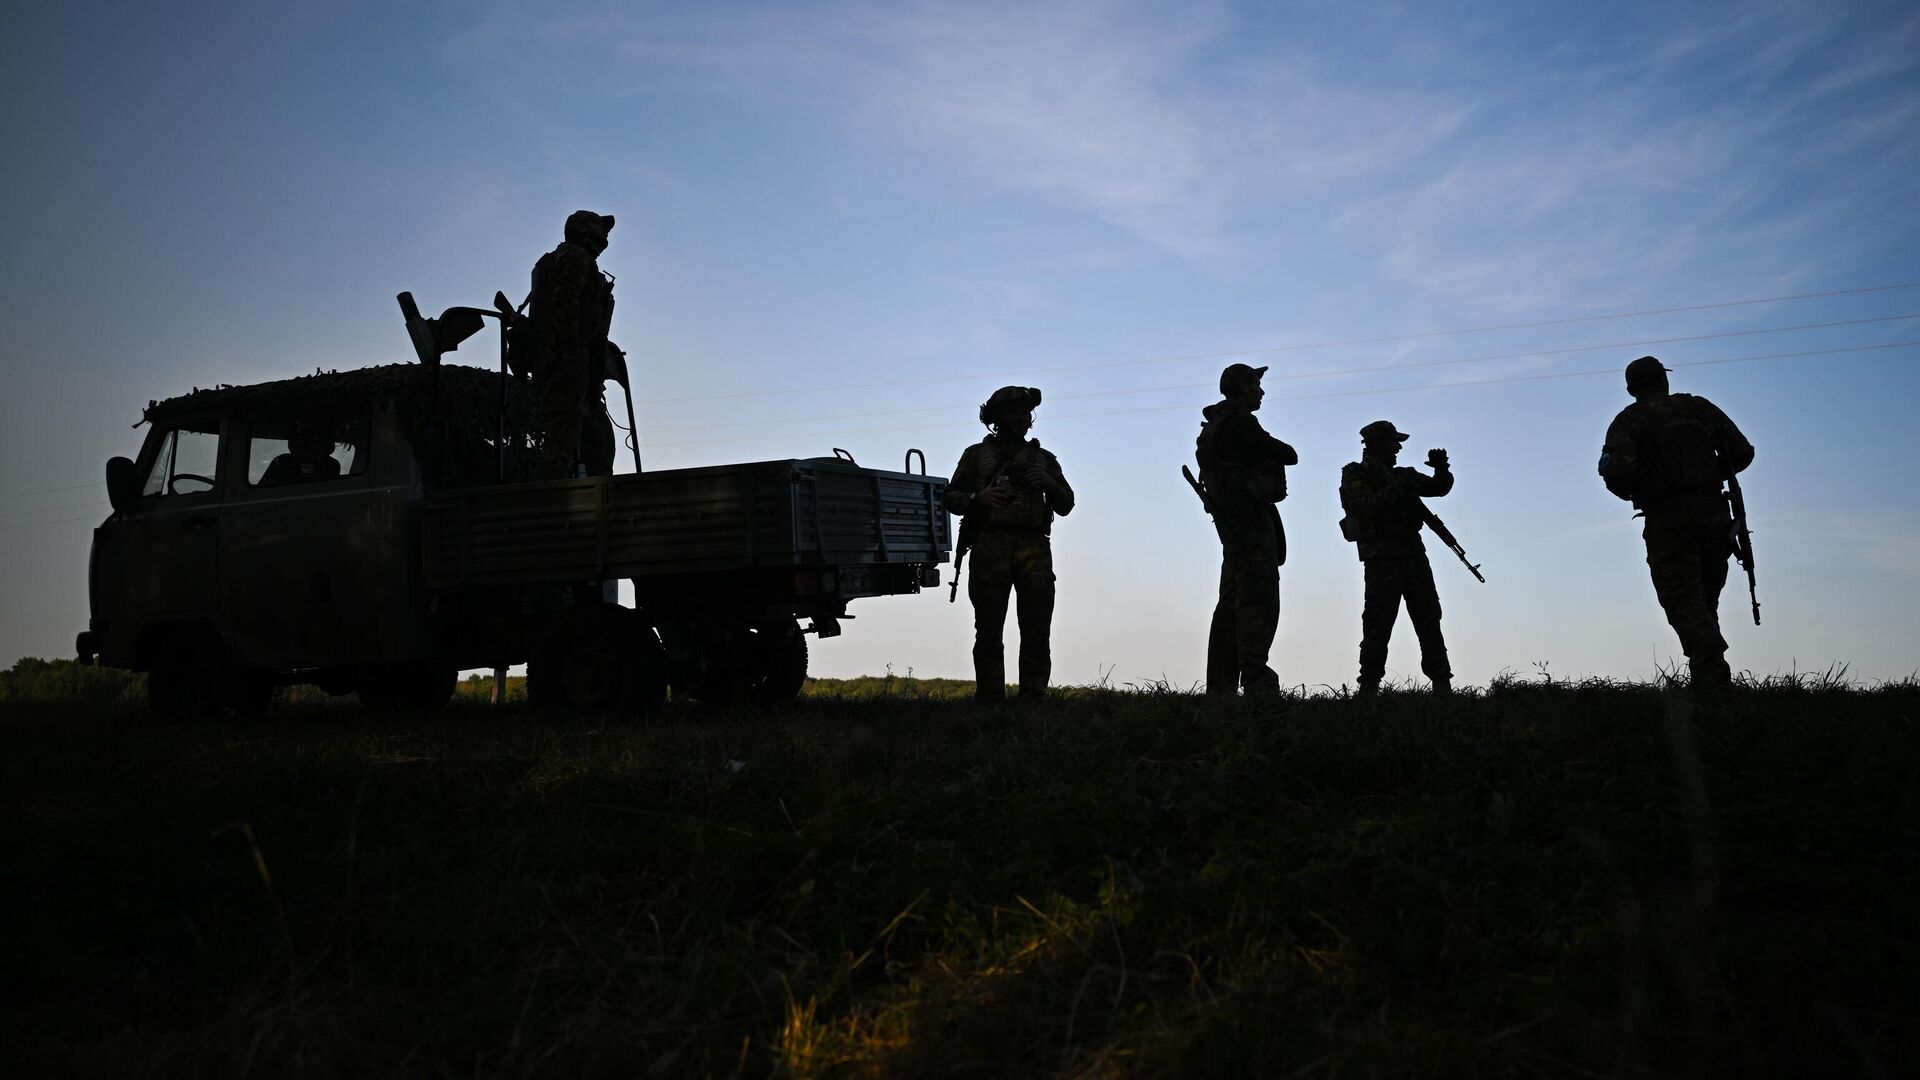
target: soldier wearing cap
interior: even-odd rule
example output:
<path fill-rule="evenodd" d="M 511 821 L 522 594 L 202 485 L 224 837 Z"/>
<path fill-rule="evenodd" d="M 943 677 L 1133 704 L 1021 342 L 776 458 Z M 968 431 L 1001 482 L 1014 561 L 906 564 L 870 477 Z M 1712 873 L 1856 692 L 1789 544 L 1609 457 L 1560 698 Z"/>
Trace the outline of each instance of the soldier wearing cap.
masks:
<path fill-rule="evenodd" d="M 580 209 L 566 218 L 564 242 L 542 257 L 533 269 L 529 316 L 541 347 L 530 366 L 543 436 L 534 458 L 534 477 L 544 479 L 571 477 L 584 457 L 612 459 L 600 444 L 612 445 L 610 425 L 603 433 L 598 427 L 607 424 L 603 407 L 593 417 L 605 376 L 605 352 L 613 309 L 612 278 L 599 269 L 596 258 L 606 249 L 615 218 Z M 583 428 L 594 424 L 586 455 L 582 447 Z"/>
<path fill-rule="evenodd" d="M 1756 454 L 1753 446 L 1719 407 L 1696 395 L 1670 393 L 1666 368 L 1656 357 L 1642 356 L 1625 368 L 1627 391 L 1636 400 L 1619 413 L 1608 428 L 1598 470 L 1608 490 L 1644 514 L 1646 557 L 1657 597 L 1687 656 L 1694 685 L 1704 688 L 1724 686 L 1732 679 L 1716 609 L 1733 551 L 1731 511 L 1721 487 L 1724 477 L 1746 470 Z"/>
<path fill-rule="evenodd" d="M 1430 449 L 1426 464 L 1434 471 L 1431 477 L 1414 468 L 1397 466 L 1398 455 L 1408 436 L 1383 419 L 1362 427 L 1362 461 L 1346 464 L 1341 474 L 1342 532 L 1353 543 L 1363 564 L 1365 586 L 1358 682 L 1361 694 L 1374 693 L 1384 675 L 1390 637 L 1403 600 L 1421 648 L 1421 666 L 1437 694 L 1450 693 L 1452 674 L 1441 626 L 1442 613 L 1433 576 L 1420 533 L 1426 515 L 1420 498 L 1446 496 L 1455 482 L 1445 449 Z"/>
<path fill-rule="evenodd" d="M 949 510 L 966 518 L 972 562 L 967 594 L 974 609 L 975 635 L 973 654 L 978 699 L 1003 698 L 1006 684 L 1003 633 L 1011 593 L 1017 598 L 1019 694 L 1023 697 L 1043 697 L 1050 678 L 1050 623 L 1056 597 L 1050 538 L 1052 519 L 1072 512 L 1075 498 L 1056 457 L 1027 436 L 1042 395 L 1038 388 L 1010 386 L 997 389 L 979 409 L 979 420 L 991 429 L 986 438 L 964 450 L 943 497 Z"/>
<path fill-rule="evenodd" d="M 1265 396 L 1260 378 L 1268 368 L 1236 363 L 1225 368 L 1218 383 L 1223 400 L 1205 408 L 1196 450 L 1204 490 L 1222 546 L 1222 562 L 1216 606 L 1210 626 L 1207 656 L 1207 694 L 1226 697 L 1243 688 L 1248 695 L 1277 694 L 1280 680 L 1268 661 L 1279 618 L 1278 570 L 1286 556 L 1284 530 L 1276 504 L 1286 496 L 1285 468 L 1298 463 L 1295 449 L 1266 432 L 1255 416 Z"/>

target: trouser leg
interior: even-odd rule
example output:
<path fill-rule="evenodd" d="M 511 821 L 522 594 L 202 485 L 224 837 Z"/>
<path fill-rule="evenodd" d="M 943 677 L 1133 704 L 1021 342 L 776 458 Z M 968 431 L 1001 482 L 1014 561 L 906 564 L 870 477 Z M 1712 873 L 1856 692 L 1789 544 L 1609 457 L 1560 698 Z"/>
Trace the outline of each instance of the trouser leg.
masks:
<path fill-rule="evenodd" d="M 1031 571 L 1022 575 L 1016 586 L 1017 617 L 1020 635 L 1018 658 L 1019 692 L 1025 696 L 1045 693 L 1050 677 L 1050 624 L 1055 602 L 1055 581 L 1049 566 L 1043 572 Z"/>
<path fill-rule="evenodd" d="M 1238 601 L 1233 550 L 1223 541 L 1221 566 L 1217 599 L 1209 631 L 1206 664 L 1206 692 L 1210 695 L 1231 697 L 1237 692 L 1239 680 L 1239 650 L 1236 614 Z"/>
<path fill-rule="evenodd" d="M 590 369 L 584 350 L 559 350 L 550 358 L 539 387 L 538 405 L 542 428 L 541 444 L 534 457 L 534 476 L 540 479 L 555 479 L 569 477 L 579 453 L 581 430 L 585 420 L 585 409 Z"/>
<path fill-rule="evenodd" d="M 1417 635 L 1421 650 L 1421 665 L 1424 674 L 1437 683 L 1448 682 L 1452 676 L 1447 650 L 1441 627 L 1442 612 L 1430 563 L 1423 557 L 1407 561 L 1401 589 L 1409 616 Z"/>
<path fill-rule="evenodd" d="M 1244 519 L 1229 519 L 1229 525 L 1222 529 L 1225 562 L 1231 565 L 1231 581 L 1223 567 L 1222 603 L 1231 598 L 1234 659 L 1240 686 L 1249 694 L 1275 693 L 1278 689 L 1278 675 L 1268 663 L 1279 615 L 1277 540 L 1271 519 L 1265 514 Z"/>
<path fill-rule="evenodd" d="M 1715 608 L 1727 574 L 1724 544 L 1702 543 L 1702 525 L 1686 523 L 1649 522 L 1644 532 L 1650 573 L 1657 597 L 1696 674 L 1715 679 L 1724 672 L 1727 645 L 1721 633 Z"/>
<path fill-rule="evenodd" d="M 1012 582 L 1003 580 L 984 580 L 976 574 L 969 582 L 968 593 L 974 612 L 975 637 L 973 656 L 976 681 L 976 698 L 1004 698 L 1006 681 L 1005 673 L 1003 636 Z"/>
<path fill-rule="evenodd" d="M 1392 566 L 1383 559 L 1364 563 L 1365 591 L 1362 618 L 1362 639 L 1359 656 L 1360 669 L 1357 681 L 1362 688 L 1376 687 L 1384 676 L 1385 666 L 1392 629 L 1397 618 L 1401 597 L 1397 576 Z"/>

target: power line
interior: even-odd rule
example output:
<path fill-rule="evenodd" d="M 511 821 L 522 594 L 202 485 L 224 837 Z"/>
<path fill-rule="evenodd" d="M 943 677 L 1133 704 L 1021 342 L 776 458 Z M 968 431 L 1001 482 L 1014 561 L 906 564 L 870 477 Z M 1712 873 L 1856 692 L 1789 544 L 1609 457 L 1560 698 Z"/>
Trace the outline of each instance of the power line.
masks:
<path fill-rule="evenodd" d="M 1251 349 L 1034 368 L 1025 368 L 934 377 L 876 381 L 865 383 L 738 392 L 648 400 L 639 404 L 671 404 L 699 401 L 879 388 L 893 386 L 931 384 L 1018 375 L 1051 374 L 1070 371 L 1261 355 L 1272 353 L 1410 341 L 1443 337 L 1703 311 L 1802 300 L 1920 288 L 1920 281 L 1846 289 L 1743 299 L 1739 300 L 1505 324 L 1274 346 Z"/>
<path fill-rule="evenodd" d="M 1641 347 L 1920 319 L 1920 312 L 1890 316 L 1662 338 L 1465 357 L 1302 372 L 1270 372 L 1267 379 L 1288 380 L 1366 374 L 1394 371 Z M 771 424 L 810 423 L 836 420 L 946 412 L 971 406 L 957 404 L 929 407 L 694 426 L 653 430 L 653 434 L 670 434 L 765 426 Z M 1205 382 L 1052 396 L 1051 401 L 1078 400 L 1203 388 L 1214 384 Z"/>
<path fill-rule="evenodd" d="M 1619 374 L 1617 367 L 1567 372 L 1556 372 L 1408 386 L 1364 389 L 1275 397 L 1274 401 L 1299 401 L 1373 395 Z M 1920 340 L 1837 348 L 1775 353 L 1673 363 L 1674 368 L 1719 365 L 1781 359 L 1850 354 L 1890 349 L 1920 347 Z M 827 438 L 855 434 L 886 433 L 907 430 L 971 427 L 967 422 L 942 424 L 862 429 L 848 431 L 801 433 L 647 444 L 652 447 L 719 444 L 785 438 Z M 1060 420 L 1198 410 L 1208 402 L 1118 410 L 1109 410 L 1058 415 L 1049 419 Z M 0 527 L 1 531 L 69 524 L 84 521 L 98 522 L 98 517 L 91 515 L 47 522 L 32 522 Z"/>
<path fill-rule="evenodd" d="M 21 529 L 66 524 L 83 521 L 89 521 L 98 524 L 101 520 L 98 516 L 90 515 L 83 517 L 79 517 L 46 522 L 25 523 L 6 526 L 0 526 L 0 531 L 10 531 Z"/>
<path fill-rule="evenodd" d="M 107 504 L 108 500 L 96 500 L 91 502 L 76 504 L 64 504 L 59 506 L 47 507 L 32 510 L 14 511 L 0 515 L 0 519 L 11 518 L 58 511 L 92 507 Z"/>
<path fill-rule="evenodd" d="M 89 482 L 73 485 L 0 495 L 0 501 L 22 498 L 36 495 L 65 492 L 94 486 L 103 482 L 97 479 Z"/>
<path fill-rule="evenodd" d="M 1619 374 L 1619 367 L 1573 371 L 1394 387 L 1362 389 L 1270 398 L 1271 401 L 1301 401 L 1532 381 Z M 676 446 L 710 445 L 781 439 L 832 438 L 850 435 L 971 427 L 971 422 L 950 423 L 750 436 L 645 444 L 652 449 Z M 1764 360 L 1833 355 L 1920 346 L 1920 340 L 1817 350 L 1775 353 L 1701 361 L 1675 362 L 1674 368 L 1751 362 Z M 1052 415 L 1048 422 L 1069 419 L 1198 410 L 1211 402 Z"/>

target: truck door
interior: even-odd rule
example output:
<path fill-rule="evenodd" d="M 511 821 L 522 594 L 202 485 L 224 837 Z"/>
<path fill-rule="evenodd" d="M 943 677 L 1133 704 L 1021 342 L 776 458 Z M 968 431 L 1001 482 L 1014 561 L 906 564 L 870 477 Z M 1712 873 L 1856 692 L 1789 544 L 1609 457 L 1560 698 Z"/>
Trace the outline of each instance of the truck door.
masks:
<path fill-rule="evenodd" d="M 260 665 L 281 669 L 327 667 L 352 662 L 356 649 L 342 629 L 367 602 L 365 550 L 369 528 L 369 405 L 364 402 L 265 410 L 242 419 L 247 448 L 228 496 L 222 528 L 220 569 L 222 605 L 248 658 Z"/>
<path fill-rule="evenodd" d="M 149 441 L 151 457 L 144 455 L 145 475 L 140 502 L 123 512 L 113 530 L 127 614 L 140 626 L 213 615 L 216 598 L 220 521 L 222 510 L 221 421 L 209 418 L 169 421 Z"/>

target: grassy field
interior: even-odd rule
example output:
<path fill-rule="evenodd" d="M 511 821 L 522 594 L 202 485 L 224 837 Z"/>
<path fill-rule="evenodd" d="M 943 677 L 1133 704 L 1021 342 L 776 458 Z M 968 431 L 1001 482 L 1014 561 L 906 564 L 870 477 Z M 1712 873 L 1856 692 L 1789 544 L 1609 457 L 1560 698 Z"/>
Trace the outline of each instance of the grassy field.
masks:
<path fill-rule="evenodd" d="M 1061 702 L 976 708 L 962 684 L 875 680 L 823 686 L 779 713 L 674 707 L 654 724 L 565 722 L 474 702 L 410 723 L 377 725 L 350 707 L 291 703 L 265 723 L 153 726 L 127 704 L 0 704 L 5 1063 L 8 1075 L 799 1076 L 955 1074 L 1037 1076 L 1912 1075 L 1920 1066 L 1915 900 L 1920 894 L 1920 685 L 1854 689 L 1783 679 L 1705 707 L 1649 686 L 1512 683 L 1445 701 L 1414 693 L 1220 706 L 1186 694 L 1083 692 Z"/>

